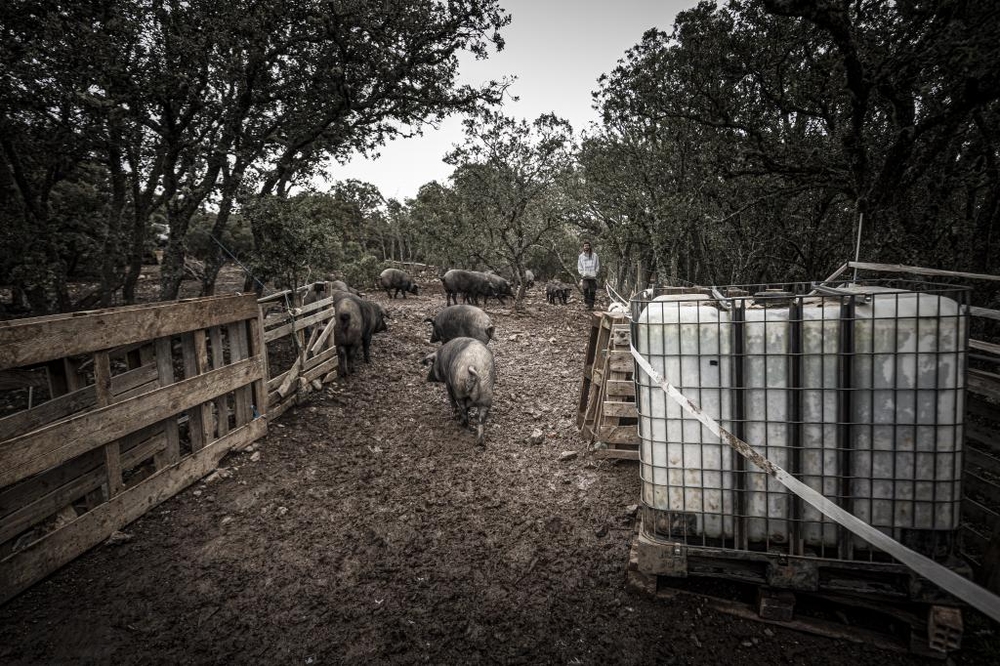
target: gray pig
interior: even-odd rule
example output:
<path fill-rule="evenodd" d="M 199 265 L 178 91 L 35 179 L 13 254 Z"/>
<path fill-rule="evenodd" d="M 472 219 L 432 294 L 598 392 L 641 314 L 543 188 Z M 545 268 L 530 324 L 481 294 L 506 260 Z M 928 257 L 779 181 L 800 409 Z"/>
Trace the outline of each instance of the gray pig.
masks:
<path fill-rule="evenodd" d="M 568 285 L 557 281 L 547 283 L 546 288 L 546 299 L 549 304 L 555 304 L 560 300 L 562 304 L 566 305 L 572 288 Z"/>
<path fill-rule="evenodd" d="M 418 295 L 418 286 L 412 280 L 407 273 L 399 269 L 391 268 L 387 268 L 379 275 L 379 286 L 386 290 L 387 294 L 390 298 L 394 298 L 401 293 L 404 299 L 406 299 L 406 294 L 410 293 L 414 295 Z"/>
<path fill-rule="evenodd" d="M 467 337 L 460 337 L 447 342 L 436 352 L 424 358 L 422 363 L 429 366 L 428 382 L 441 382 L 445 384 L 453 411 L 463 426 L 469 426 L 469 408 L 476 407 L 477 445 L 484 446 L 485 423 L 492 404 L 495 375 L 495 366 L 492 352 L 480 341 Z"/>
<path fill-rule="evenodd" d="M 351 288 L 344 282 L 340 280 L 324 281 L 315 282 L 305 294 L 303 300 L 303 306 L 308 305 L 312 303 L 329 297 L 339 291 L 347 292 L 360 297 L 363 296 L 358 290 Z"/>
<path fill-rule="evenodd" d="M 346 292 L 338 291 L 333 294 L 337 322 L 334 332 L 338 353 L 339 364 L 338 373 L 341 377 L 354 373 L 354 362 L 358 346 L 362 346 L 365 363 L 370 363 L 370 345 L 373 334 L 387 330 L 384 311 L 380 305 Z"/>
<path fill-rule="evenodd" d="M 441 278 L 442 284 L 446 294 L 446 304 L 451 305 L 454 298 L 454 304 L 458 304 L 458 295 L 462 294 L 466 303 L 470 300 L 478 306 L 478 298 L 481 294 L 485 299 L 493 294 L 493 286 L 484 273 L 459 269 L 450 269 Z"/>
<path fill-rule="evenodd" d="M 329 289 L 332 291 L 346 291 L 357 296 L 361 297 L 365 296 L 362 292 L 349 286 L 343 280 L 335 280 L 329 283 Z"/>
<path fill-rule="evenodd" d="M 486 344 L 493 338 L 494 327 L 488 315 L 475 305 L 449 305 L 434 317 L 425 319 L 432 327 L 430 343 L 439 342 L 445 343 L 455 338 L 462 337 L 474 338 Z"/>
<path fill-rule="evenodd" d="M 499 275 L 492 273 L 484 274 L 489 281 L 493 289 L 493 294 L 502 305 L 505 305 L 505 297 L 513 297 L 514 295 L 509 281 Z M 488 298 L 488 297 L 484 299 L 484 306 Z"/>

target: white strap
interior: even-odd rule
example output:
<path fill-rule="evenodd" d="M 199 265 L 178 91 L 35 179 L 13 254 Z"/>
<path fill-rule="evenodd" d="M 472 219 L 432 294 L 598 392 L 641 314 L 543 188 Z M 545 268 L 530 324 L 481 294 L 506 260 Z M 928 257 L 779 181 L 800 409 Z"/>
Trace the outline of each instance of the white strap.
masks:
<path fill-rule="evenodd" d="M 673 400 L 686 412 L 698 420 L 721 440 L 776 480 L 794 494 L 829 518 L 869 543 L 887 553 L 912 570 L 984 613 L 995 621 L 1000 622 L 1000 598 L 951 570 L 908 548 L 846 511 L 763 456 L 747 443 L 722 427 L 655 371 L 632 345 L 631 352 L 639 367 Z"/>

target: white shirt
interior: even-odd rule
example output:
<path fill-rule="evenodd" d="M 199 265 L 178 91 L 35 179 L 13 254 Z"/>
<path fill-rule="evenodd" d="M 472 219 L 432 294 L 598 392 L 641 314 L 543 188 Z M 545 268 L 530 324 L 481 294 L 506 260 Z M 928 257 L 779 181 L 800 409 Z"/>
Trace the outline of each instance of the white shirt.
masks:
<path fill-rule="evenodd" d="M 600 263 L 596 252 L 591 251 L 589 257 L 585 252 L 581 252 L 578 258 L 578 271 L 583 278 L 596 278 L 600 268 Z"/>

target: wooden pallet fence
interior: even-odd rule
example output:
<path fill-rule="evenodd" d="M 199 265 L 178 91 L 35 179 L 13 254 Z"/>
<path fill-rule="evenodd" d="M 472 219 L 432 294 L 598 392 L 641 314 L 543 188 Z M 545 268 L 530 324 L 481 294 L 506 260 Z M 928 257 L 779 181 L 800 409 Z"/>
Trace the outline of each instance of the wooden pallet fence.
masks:
<path fill-rule="evenodd" d="M 968 415 L 965 426 L 965 446 L 963 454 L 962 549 L 962 555 L 975 567 L 978 582 L 991 591 L 1000 593 L 1000 436 L 1000 375 L 983 369 L 970 368 L 968 373 L 967 396 Z M 1000 371 L 1000 354 L 994 349 L 985 348 L 986 343 L 970 340 L 970 349 L 975 350 L 981 366 L 987 358 L 993 359 Z"/>
<path fill-rule="evenodd" d="M 577 419 L 578 429 L 593 442 L 600 442 L 604 446 L 593 451 L 594 457 L 639 460 L 639 443 L 633 374 L 634 362 L 629 351 L 630 341 L 628 319 L 624 313 L 601 312 L 593 315 L 591 333 L 586 352 Z"/>
<path fill-rule="evenodd" d="M 217 467 L 224 455 L 266 435 L 266 400 L 264 347 L 258 307 L 254 295 L 204 298 L 0 322 L 0 376 L 28 378 L 29 389 L 5 393 L 9 405 L 21 399 L 20 409 L 0 418 L 0 604 L 24 590 Z"/>
<path fill-rule="evenodd" d="M 308 394 L 334 379 L 338 369 L 338 358 L 334 339 L 335 315 L 333 297 L 327 297 L 304 306 L 298 304 L 301 293 L 284 292 L 259 299 L 265 345 L 270 344 L 275 348 L 284 345 L 284 353 L 272 353 L 269 360 L 268 407 L 273 419 L 292 406 L 302 401 Z M 332 291 L 323 283 L 318 284 L 324 284 L 323 291 L 328 294 Z M 277 309 L 273 308 L 276 303 L 284 305 Z M 282 359 L 292 359 L 283 364 Z"/>

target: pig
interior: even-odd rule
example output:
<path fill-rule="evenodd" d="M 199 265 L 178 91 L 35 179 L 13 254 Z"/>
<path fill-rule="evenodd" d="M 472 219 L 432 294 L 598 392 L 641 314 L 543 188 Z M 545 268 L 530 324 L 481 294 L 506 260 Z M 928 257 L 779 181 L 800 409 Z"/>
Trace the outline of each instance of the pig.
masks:
<path fill-rule="evenodd" d="M 458 305 L 458 295 L 462 294 L 466 303 L 470 300 L 478 306 L 478 296 L 482 295 L 486 297 L 493 295 L 493 286 L 484 273 L 459 269 L 451 269 L 440 278 L 446 295 L 446 304 L 451 305 L 454 298 L 454 304 Z"/>
<path fill-rule="evenodd" d="M 329 283 L 329 289 L 332 291 L 346 291 L 360 297 L 364 297 L 363 293 L 356 289 L 351 287 L 341 280 L 334 280 Z"/>
<path fill-rule="evenodd" d="M 406 294 L 410 293 L 414 295 L 418 295 L 418 286 L 413 281 L 407 273 L 399 269 L 391 268 L 387 268 L 380 274 L 378 282 L 380 287 L 386 291 L 390 298 L 394 298 L 401 293 L 404 299 L 406 299 Z"/>
<path fill-rule="evenodd" d="M 321 281 L 313 283 L 303 297 L 302 305 L 304 307 L 321 300 L 326 299 L 339 293 L 351 293 L 360 296 L 357 291 L 349 288 L 344 282 L 338 280 L 336 281 Z M 314 329 L 312 325 L 305 329 L 306 338 L 309 339 Z M 330 344 L 334 341 L 331 337 Z"/>
<path fill-rule="evenodd" d="M 571 287 L 563 283 L 556 281 L 546 283 L 546 299 L 549 304 L 554 304 L 558 301 L 565 305 L 571 292 Z"/>
<path fill-rule="evenodd" d="M 514 296 L 510 283 L 504 278 L 496 274 L 488 273 L 484 275 L 489 281 L 493 289 L 493 294 L 502 305 L 505 305 L 505 297 L 509 296 L 512 297 Z M 488 297 L 484 298 L 484 306 Z"/>
<path fill-rule="evenodd" d="M 485 423 L 492 404 L 495 379 L 495 365 L 492 352 L 481 341 L 468 337 L 457 337 L 444 344 L 439 350 L 423 359 L 422 364 L 429 366 L 427 382 L 440 382 L 445 384 L 451 406 L 463 427 L 469 426 L 469 409 L 476 407 L 476 443 L 481 446 L 485 445 Z"/>
<path fill-rule="evenodd" d="M 358 290 L 351 288 L 344 282 L 339 279 L 334 281 L 323 281 L 315 282 L 305 294 L 303 298 L 303 306 L 307 305 L 330 296 L 339 291 L 347 292 L 360 297 L 363 296 Z"/>
<path fill-rule="evenodd" d="M 425 319 L 432 327 L 430 343 L 439 342 L 445 343 L 457 337 L 468 337 L 476 339 L 487 345 L 493 337 L 494 327 L 488 315 L 475 305 L 449 305 L 434 317 Z"/>
<path fill-rule="evenodd" d="M 354 372 L 354 362 L 358 346 L 362 347 L 365 364 L 370 362 L 370 345 L 373 334 L 386 331 L 385 312 L 380 305 L 346 292 L 338 291 L 333 294 L 337 323 L 334 332 L 339 362 L 338 375 L 343 377 Z"/>
<path fill-rule="evenodd" d="M 524 273 L 524 280 L 525 288 L 529 289 L 533 287 L 535 279 L 535 275 L 530 269 L 526 269 Z"/>

